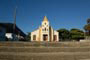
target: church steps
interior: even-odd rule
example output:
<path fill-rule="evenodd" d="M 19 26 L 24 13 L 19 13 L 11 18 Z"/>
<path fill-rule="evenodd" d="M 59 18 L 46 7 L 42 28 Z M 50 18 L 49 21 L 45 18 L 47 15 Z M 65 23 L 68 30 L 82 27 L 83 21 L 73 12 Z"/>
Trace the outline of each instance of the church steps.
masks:
<path fill-rule="evenodd" d="M 90 43 L 75 43 L 77 42 L 73 43 L 69 42 L 70 43 L 50 43 L 48 43 L 52 45 L 43 45 L 45 43 L 40 43 L 32 42 L 34 43 L 28 42 L 0 42 L 0 60 L 88 60 L 86 59 L 90 60 Z M 38 43 L 39 46 L 37 46 Z M 57 45 L 55 47 L 55 44 Z M 46 42 L 45 44 L 47 44 Z M 36 47 L 35 45 L 36 43 Z M 53 45 L 53 44 L 54 44 L 54 47 Z M 76 46 L 77 45 L 79 46 Z"/>
<path fill-rule="evenodd" d="M 61 48 L 63 47 L 0 47 L 0 52 L 23 52 L 36 53 L 43 53 L 47 52 L 45 53 L 49 52 L 47 53 L 58 52 L 90 52 L 90 47 L 74 47 L 76 48 L 72 47 L 73 48 L 69 47 L 65 48 L 66 47 Z"/>
<path fill-rule="evenodd" d="M 4 46 L 15 47 L 90 47 L 90 42 L 0 42 L 0 46 Z"/>
<path fill-rule="evenodd" d="M 0 53 L 0 59 L 3 60 L 79 60 L 90 59 L 90 52 L 82 52 L 84 53 L 80 52 L 76 52 L 72 53 L 73 52 L 69 53 L 71 52 L 63 53 L 65 52 L 55 53 L 22 53 L 8 52 L 4 52 Z"/>

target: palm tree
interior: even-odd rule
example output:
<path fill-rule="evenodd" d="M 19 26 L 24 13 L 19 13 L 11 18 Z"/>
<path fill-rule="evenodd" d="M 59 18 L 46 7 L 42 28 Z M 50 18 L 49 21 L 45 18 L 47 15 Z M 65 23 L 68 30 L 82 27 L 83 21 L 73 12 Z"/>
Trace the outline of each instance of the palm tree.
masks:
<path fill-rule="evenodd" d="M 84 30 L 86 31 L 86 35 L 88 35 L 89 37 L 90 33 L 90 24 L 88 24 L 84 26 Z"/>
<path fill-rule="evenodd" d="M 87 24 L 90 24 L 90 18 L 87 19 Z"/>
<path fill-rule="evenodd" d="M 85 32 L 86 30 L 85 35 L 90 36 L 90 17 L 88 20 L 87 18 L 87 23 L 84 27 Z"/>

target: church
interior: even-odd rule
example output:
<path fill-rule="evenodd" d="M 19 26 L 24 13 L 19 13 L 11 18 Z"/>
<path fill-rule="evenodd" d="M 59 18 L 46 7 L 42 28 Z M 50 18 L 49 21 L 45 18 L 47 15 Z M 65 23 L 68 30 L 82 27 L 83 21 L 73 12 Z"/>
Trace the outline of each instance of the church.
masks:
<path fill-rule="evenodd" d="M 31 41 L 37 41 L 44 42 L 42 41 L 51 42 L 55 42 L 59 41 L 59 33 L 52 28 L 49 24 L 49 22 L 46 16 L 44 16 L 44 18 L 42 22 L 42 25 L 36 30 L 32 32 L 31 33 Z"/>

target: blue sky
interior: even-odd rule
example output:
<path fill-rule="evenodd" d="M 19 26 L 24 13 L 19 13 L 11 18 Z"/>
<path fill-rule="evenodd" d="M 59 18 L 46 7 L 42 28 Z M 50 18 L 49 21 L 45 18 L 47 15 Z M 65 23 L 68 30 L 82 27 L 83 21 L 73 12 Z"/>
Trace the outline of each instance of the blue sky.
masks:
<path fill-rule="evenodd" d="M 12 24 L 14 20 L 13 16 L 14 18 L 14 12 L 16 4 L 17 6 L 17 13 L 16 22 L 17 26 L 21 28 L 25 33 L 27 32 L 31 32 L 36 29 L 40 26 L 44 16 L 46 15 L 49 21 L 51 26 L 56 30 L 62 28 L 70 29 L 73 28 L 78 28 L 83 30 L 83 27 L 86 23 L 87 18 L 90 18 L 90 0 L 0 0 L 0 22 L 12 22 Z"/>

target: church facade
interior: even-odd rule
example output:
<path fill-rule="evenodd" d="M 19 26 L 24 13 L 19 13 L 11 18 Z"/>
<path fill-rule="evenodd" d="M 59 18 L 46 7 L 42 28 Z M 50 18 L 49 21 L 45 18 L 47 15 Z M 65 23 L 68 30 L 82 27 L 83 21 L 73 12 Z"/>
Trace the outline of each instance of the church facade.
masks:
<path fill-rule="evenodd" d="M 32 32 L 31 33 L 31 41 L 42 41 L 40 42 L 44 41 L 53 42 L 59 41 L 59 33 L 52 28 L 49 24 L 49 22 L 46 16 L 44 16 L 44 18 L 42 22 L 42 25 L 36 30 Z"/>

